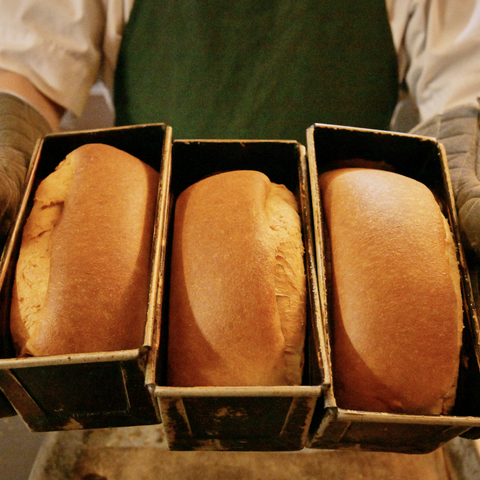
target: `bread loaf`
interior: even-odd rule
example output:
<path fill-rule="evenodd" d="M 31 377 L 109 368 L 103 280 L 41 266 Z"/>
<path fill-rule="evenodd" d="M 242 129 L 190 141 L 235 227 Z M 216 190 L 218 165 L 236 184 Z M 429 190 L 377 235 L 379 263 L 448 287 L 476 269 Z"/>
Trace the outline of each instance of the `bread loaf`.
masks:
<path fill-rule="evenodd" d="M 150 251 L 158 184 L 158 173 L 138 159 L 111 146 L 100 144 L 87 144 L 71 152 L 54 172 L 42 181 L 35 194 L 34 205 L 24 228 L 20 252 L 17 264 L 11 309 L 11 331 L 18 355 L 47 355 L 109 351 L 136 348 L 142 345 L 145 325 L 149 280 Z"/>
<path fill-rule="evenodd" d="M 178 197 L 175 210 L 169 309 L 168 346 L 168 384 L 178 386 L 256 386 L 301 384 L 306 315 L 306 295 L 301 224 L 294 195 L 282 185 L 273 184 L 263 173 L 255 171 L 235 171 L 214 175 L 191 186 Z"/>
<path fill-rule="evenodd" d="M 339 407 L 358 410 L 416 414 L 446 414 L 454 404 L 462 338 L 462 301 L 456 251 L 450 228 L 430 190 L 423 184 L 395 173 L 371 169 L 348 168 L 330 171 L 320 176 L 320 185 L 330 240 L 333 288 L 332 351 L 334 394 Z"/>

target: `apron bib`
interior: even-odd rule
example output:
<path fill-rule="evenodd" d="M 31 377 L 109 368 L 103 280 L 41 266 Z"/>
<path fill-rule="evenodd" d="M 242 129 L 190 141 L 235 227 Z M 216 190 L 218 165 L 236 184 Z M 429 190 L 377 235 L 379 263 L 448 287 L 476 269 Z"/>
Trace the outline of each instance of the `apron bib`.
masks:
<path fill-rule="evenodd" d="M 292 139 L 304 142 L 306 129 L 314 123 L 327 123 L 379 129 L 387 129 L 398 95 L 397 62 L 388 22 L 384 0 L 266 0 L 226 2 L 222 0 L 187 0 L 181 1 L 137 0 L 124 34 L 116 71 L 114 97 L 117 125 L 126 125 L 163 122 L 173 127 L 175 138 L 258 139 Z"/>

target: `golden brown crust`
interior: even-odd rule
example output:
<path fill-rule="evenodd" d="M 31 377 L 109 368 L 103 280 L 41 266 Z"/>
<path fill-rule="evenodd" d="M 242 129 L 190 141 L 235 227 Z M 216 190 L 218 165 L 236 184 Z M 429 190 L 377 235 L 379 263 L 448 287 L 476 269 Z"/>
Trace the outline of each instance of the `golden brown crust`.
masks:
<path fill-rule="evenodd" d="M 305 321 L 305 281 L 303 267 L 303 249 L 300 223 L 293 195 L 282 186 L 273 185 L 261 172 L 241 171 L 216 175 L 195 184 L 180 195 L 176 204 L 170 294 L 168 384 L 177 386 L 208 385 L 223 386 L 246 385 L 279 385 L 301 383 Z M 287 312 L 288 320 L 282 320 L 277 304 L 277 294 L 283 307 L 279 309 Z M 282 286 L 276 288 L 276 277 L 282 277 Z"/>
<path fill-rule="evenodd" d="M 458 372 L 462 329 L 462 304 L 459 275 L 452 235 L 445 230 L 446 222 L 432 193 L 421 183 L 394 173 L 368 169 L 340 169 L 323 174 L 320 179 L 323 202 L 329 229 L 333 272 L 334 314 L 332 352 L 334 391 L 339 406 L 350 409 L 417 414 L 445 414 L 453 405 Z"/>
<path fill-rule="evenodd" d="M 143 340 L 149 280 L 150 249 L 158 184 L 158 174 L 144 163 L 124 152 L 104 144 L 87 144 L 72 152 L 38 188 L 34 207 L 25 227 L 17 268 L 11 312 L 11 325 L 12 335 L 21 355 L 47 355 L 120 350 L 140 347 Z"/>

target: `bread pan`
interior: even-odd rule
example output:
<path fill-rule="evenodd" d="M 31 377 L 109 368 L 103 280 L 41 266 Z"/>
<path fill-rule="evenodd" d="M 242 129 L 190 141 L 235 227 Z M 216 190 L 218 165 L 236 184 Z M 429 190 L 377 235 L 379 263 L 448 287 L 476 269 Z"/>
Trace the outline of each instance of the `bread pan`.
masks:
<path fill-rule="evenodd" d="M 397 172 L 422 182 L 429 187 L 440 201 L 443 212 L 449 220 L 455 239 L 462 282 L 462 292 L 464 303 L 464 320 L 463 347 L 456 403 L 452 414 L 448 416 L 393 414 L 342 409 L 337 406 L 333 389 L 329 388 L 316 409 L 309 436 L 308 446 L 312 448 L 345 449 L 353 448 L 374 451 L 386 451 L 404 453 L 424 453 L 432 451 L 459 435 L 469 437 L 474 435 L 480 423 L 480 393 L 478 319 L 473 305 L 471 285 L 461 242 L 449 173 L 443 146 L 431 138 L 338 126 L 316 124 L 307 130 L 307 150 L 311 190 L 315 244 L 319 283 L 327 348 L 330 353 L 329 333 L 331 329 L 329 311 L 330 280 L 328 270 L 328 258 L 318 181 L 318 174 L 342 166 L 358 166 L 358 159 L 365 159 L 377 163 L 379 167 L 386 162 Z M 331 369 L 331 361 L 330 356 L 325 368 Z"/>
<path fill-rule="evenodd" d="M 16 416 L 16 412 L 14 408 L 13 408 L 8 400 L 2 392 L 0 390 L 0 418 L 2 418 Z"/>
<path fill-rule="evenodd" d="M 171 128 L 162 124 L 138 126 L 54 134 L 49 135 L 38 141 L 27 176 L 26 186 L 19 213 L 2 259 L 1 272 L 1 314 L 0 321 L 2 337 L 0 361 L 0 388 L 11 404 L 32 431 L 50 431 L 68 429 L 86 429 L 160 423 L 158 408 L 145 385 L 145 368 L 151 347 L 155 320 L 154 310 L 159 271 L 158 266 L 159 242 L 163 216 L 165 185 L 168 178 L 165 159 L 170 155 L 171 141 Z M 150 165 L 160 173 L 156 221 L 153 241 L 149 301 L 143 345 L 137 349 L 121 351 L 22 358 L 15 358 L 9 331 L 9 309 L 15 267 L 22 235 L 22 229 L 31 209 L 34 193 L 39 182 L 54 170 L 58 164 L 69 153 L 85 143 L 105 143 L 128 152 Z"/>
<path fill-rule="evenodd" d="M 0 288 L 0 359 L 4 356 L 4 352 L 8 352 L 10 348 L 9 341 L 10 337 L 8 321 L 3 321 L 5 314 L 4 309 L 7 303 L 4 300 L 4 289 Z M 11 405 L 9 401 L 0 388 L 0 418 L 15 416 L 17 414 L 15 410 Z M 2 251 L 0 259 L 0 286 L 3 282 L 7 271 L 7 258 L 8 258 L 6 245 L 10 242 L 10 237 L 13 235 L 11 230 L 5 242 L 5 248 L 2 248 Z"/>
<path fill-rule="evenodd" d="M 321 326 L 314 257 L 309 194 L 305 148 L 296 142 L 286 141 L 218 141 L 184 140 L 174 142 L 172 149 L 172 168 L 169 198 L 170 213 L 168 235 L 172 234 L 172 215 L 176 198 L 187 187 L 207 176 L 218 172 L 245 169 L 257 170 L 266 174 L 272 182 L 283 184 L 296 194 L 301 210 L 305 250 L 305 263 L 309 291 L 306 357 L 303 386 L 265 387 L 170 387 L 166 385 L 165 374 L 168 327 L 168 267 L 169 250 L 166 251 L 166 282 L 159 290 L 159 313 L 161 317 L 161 328 L 153 349 L 156 353 L 150 357 L 147 381 L 154 396 L 158 402 L 170 450 L 231 450 L 242 451 L 299 450 L 305 444 L 315 405 L 327 381 L 323 367 L 325 347 Z"/>

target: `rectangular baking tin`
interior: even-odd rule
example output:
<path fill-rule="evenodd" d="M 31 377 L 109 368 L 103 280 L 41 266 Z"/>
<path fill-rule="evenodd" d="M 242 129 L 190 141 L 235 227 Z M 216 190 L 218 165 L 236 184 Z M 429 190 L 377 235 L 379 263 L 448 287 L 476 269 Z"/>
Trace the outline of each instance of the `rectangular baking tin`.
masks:
<path fill-rule="evenodd" d="M 18 413 L 32 431 L 49 431 L 67 429 L 87 429 L 160 423 L 158 407 L 145 385 L 145 369 L 152 342 L 155 325 L 155 305 L 159 272 L 158 265 L 165 204 L 165 188 L 169 173 L 165 168 L 171 149 L 171 128 L 163 124 L 154 124 L 48 135 L 37 144 L 27 176 L 27 183 L 19 214 L 2 260 L 1 271 L 1 318 L 2 346 L 0 364 L 0 388 Z M 157 210 L 152 251 L 152 270 L 150 284 L 149 301 L 143 345 L 138 349 L 121 351 L 23 358 L 15 358 L 9 331 L 9 308 L 16 261 L 21 240 L 23 226 L 32 206 L 33 195 L 39 182 L 55 169 L 59 162 L 74 149 L 86 143 L 105 143 L 130 153 L 151 166 L 160 173 Z"/>
<path fill-rule="evenodd" d="M 449 173 L 443 146 L 431 138 L 331 125 L 316 124 L 307 130 L 307 150 L 312 198 L 312 205 L 318 276 L 328 354 L 328 361 L 325 367 L 331 369 L 329 310 L 330 281 L 328 271 L 328 256 L 325 242 L 320 193 L 317 178 L 323 172 L 343 166 L 358 166 L 358 158 L 377 162 L 380 168 L 384 162 L 394 167 L 396 172 L 421 181 L 429 187 L 440 201 L 443 212 L 449 220 L 455 238 L 462 281 L 462 290 L 464 302 L 464 360 L 461 364 L 456 404 L 452 416 L 430 416 L 394 414 L 348 410 L 337 407 L 333 388 L 329 388 L 318 405 L 311 425 L 308 446 L 312 448 L 341 449 L 356 449 L 405 453 L 424 453 L 432 451 L 459 435 L 469 436 L 480 424 L 480 388 L 478 334 L 478 321 L 473 304 L 471 285 L 460 238 Z"/>
<path fill-rule="evenodd" d="M 184 189 L 208 175 L 225 171 L 244 169 L 258 170 L 266 174 L 272 182 L 283 184 L 296 194 L 301 210 L 305 249 L 305 261 L 309 291 L 305 378 L 301 387 L 166 387 L 165 375 L 168 321 L 168 282 L 159 289 L 159 311 L 162 315 L 161 328 L 153 349 L 157 350 L 156 357 L 151 356 L 146 380 L 151 382 L 151 389 L 158 402 L 170 449 L 175 450 L 237 450 L 241 451 L 298 450 L 304 447 L 315 405 L 328 380 L 323 369 L 325 347 L 321 325 L 315 266 L 305 148 L 296 142 L 284 141 L 217 141 L 186 140 L 173 142 L 172 151 L 172 170 L 170 200 L 170 236 L 175 199 Z M 169 251 L 167 255 L 167 273 Z"/>

